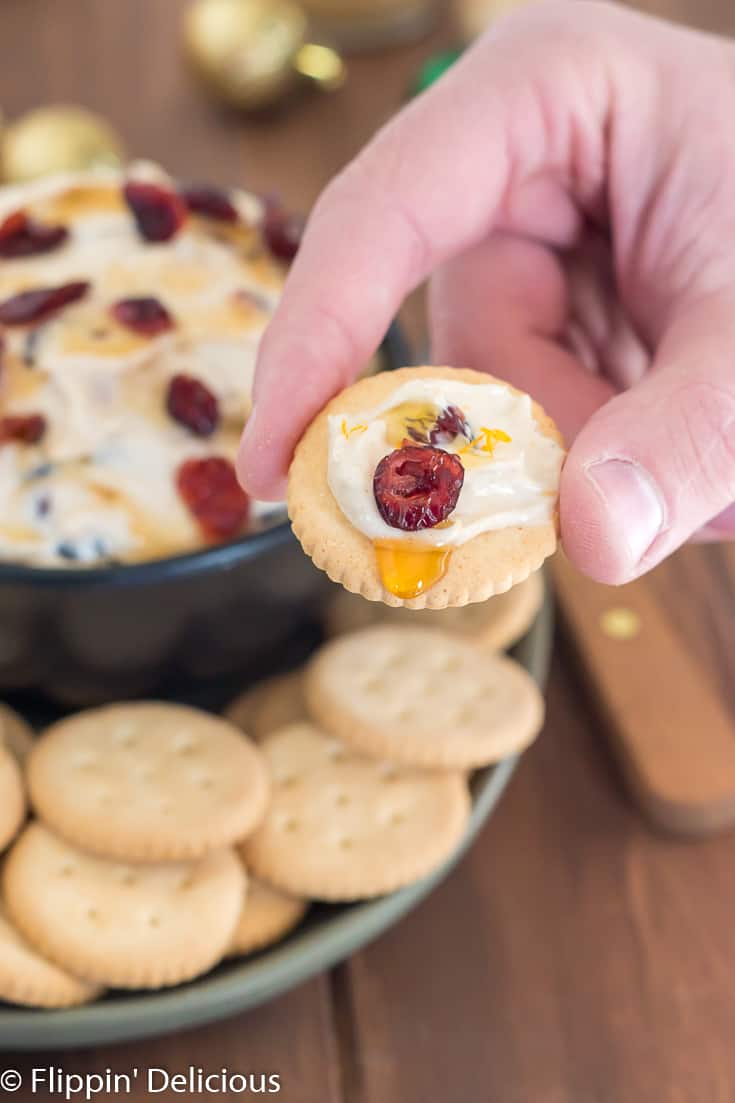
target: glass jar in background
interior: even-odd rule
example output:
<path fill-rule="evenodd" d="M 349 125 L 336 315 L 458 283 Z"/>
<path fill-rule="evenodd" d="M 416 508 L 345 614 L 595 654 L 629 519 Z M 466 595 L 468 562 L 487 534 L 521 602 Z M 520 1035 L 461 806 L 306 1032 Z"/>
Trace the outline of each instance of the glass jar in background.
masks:
<path fill-rule="evenodd" d="M 426 34 L 433 26 L 437 13 L 437 0 L 301 0 L 301 4 L 308 14 L 315 29 L 331 38 L 338 46 L 349 51 L 373 48 L 414 41 Z"/>

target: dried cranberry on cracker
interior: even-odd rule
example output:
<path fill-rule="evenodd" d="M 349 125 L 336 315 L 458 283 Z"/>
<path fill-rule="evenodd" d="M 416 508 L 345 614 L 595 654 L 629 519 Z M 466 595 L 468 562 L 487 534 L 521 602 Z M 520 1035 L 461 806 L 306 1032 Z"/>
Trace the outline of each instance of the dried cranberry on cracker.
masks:
<path fill-rule="evenodd" d="M 458 457 L 436 448 L 417 445 L 405 445 L 382 459 L 376 469 L 373 481 L 374 496 L 381 516 L 391 527 L 411 532 L 433 527 L 446 520 L 455 509 L 464 480 L 464 469 Z"/>

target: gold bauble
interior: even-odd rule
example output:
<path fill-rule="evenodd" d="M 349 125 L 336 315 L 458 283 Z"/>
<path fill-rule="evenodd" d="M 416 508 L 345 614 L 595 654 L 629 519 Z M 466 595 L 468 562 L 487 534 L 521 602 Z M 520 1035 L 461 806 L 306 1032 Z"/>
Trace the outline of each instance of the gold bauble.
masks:
<path fill-rule="evenodd" d="M 219 97 L 237 107 L 254 108 L 273 101 L 286 91 L 294 78 L 293 59 L 303 43 L 306 32 L 306 17 L 299 7 L 280 0 L 196 0 L 187 13 L 185 27 L 186 45 L 190 59 L 206 82 Z"/>
<path fill-rule="evenodd" d="M 493 21 L 527 4 L 532 0 L 457 0 L 458 18 L 462 35 L 466 41 L 470 41 L 482 34 Z"/>
<path fill-rule="evenodd" d="M 184 30 L 186 51 L 193 66 L 210 90 L 222 101 L 241 109 L 257 109 L 273 102 L 289 91 L 298 76 L 304 76 L 326 88 L 338 87 L 344 77 L 344 68 L 340 58 L 328 47 L 306 43 L 307 19 L 301 7 L 287 0 L 195 0 L 186 14 Z"/>
<path fill-rule="evenodd" d="M 23 182 L 57 172 L 85 170 L 103 166 L 118 167 L 123 163 L 124 152 L 121 142 L 116 133 L 104 119 L 80 107 L 64 105 L 54 105 L 36 109 L 22 116 L 6 129 L 2 143 L 2 163 L 4 179 L 8 182 Z"/>

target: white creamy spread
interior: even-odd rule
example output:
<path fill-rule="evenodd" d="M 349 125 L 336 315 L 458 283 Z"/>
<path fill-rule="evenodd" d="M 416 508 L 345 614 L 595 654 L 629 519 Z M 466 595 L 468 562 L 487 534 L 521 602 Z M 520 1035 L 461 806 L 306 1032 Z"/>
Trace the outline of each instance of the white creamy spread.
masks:
<path fill-rule="evenodd" d="M 534 417 L 531 399 L 497 383 L 475 384 L 449 380 L 430 379 L 409 381 L 398 388 L 382 406 L 354 415 L 335 414 L 329 417 L 328 482 L 340 509 L 355 527 L 374 542 L 406 542 L 436 547 L 456 547 L 484 532 L 515 526 L 535 526 L 550 522 L 556 508 L 560 474 L 564 453 L 558 443 L 541 432 Z M 404 442 L 388 440 L 389 422 L 385 416 L 405 403 L 430 406 L 439 411 L 453 406 L 462 411 L 470 430 L 469 439 L 463 436 L 436 444 L 442 449 L 459 455 L 465 469 L 464 481 L 455 509 L 441 526 L 410 533 L 388 525 L 379 514 L 373 491 L 373 477 L 380 460 Z M 485 430 L 493 432 L 489 445 Z"/>
<path fill-rule="evenodd" d="M 121 174 L 103 172 L 46 179 L 26 186 L 0 189 L 0 221 L 20 210 L 43 225 L 64 225 L 70 236 L 54 251 L 17 259 L 0 258 L 0 302 L 26 290 L 85 280 L 91 284 L 86 296 L 36 324 L 0 327 L 4 344 L 0 374 L 0 418 L 42 414 L 47 428 L 38 444 L 0 442 L 0 559 L 54 566 L 144 560 L 200 547 L 206 540 L 176 488 L 176 472 L 184 460 L 217 455 L 233 461 L 248 412 L 258 343 L 279 298 L 286 267 L 270 255 L 259 232 L 264 210 L 259 200 L 242 192 L 227 193 L 240 218 L 235 224 L 191 214 L 170 242 L 152 243 L 142 238 L 122 195 Z M 211 437 L 199 437 L 167 414 L 165 393 L 177 373 L 197 378 L 217 397 L 220 421 Z M 113 320 L 109 308 L 118 300 L 146 296 L 157 298 L 176 321 L 173 329 L 150 338 Z M 155 166 L 135 165 L 125 178 L 156 181 L 175 191 L 175 184 Z M 250 528 L 284 513 L 280 506 L 254 502 L 250 508 Z"/>

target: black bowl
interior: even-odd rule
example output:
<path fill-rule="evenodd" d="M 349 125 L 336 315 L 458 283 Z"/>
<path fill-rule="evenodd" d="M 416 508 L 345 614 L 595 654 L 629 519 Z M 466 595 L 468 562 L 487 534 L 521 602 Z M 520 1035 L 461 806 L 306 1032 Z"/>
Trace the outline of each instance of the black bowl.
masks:
<path fill-rule="evenodd" d="M 199 687 L 231 678 L 261 676 L 283 664 L 283 657 L 319 614 L 331 585 L 302 552 L 286 521 L 229 544 L 150 563 L 86 569 L 40 569 L 19 565 L 0 565 L 0 692 L 38 691 L 66 705 L 80 705 L 158 691 L 191 697 Z M 382 356 L 388 369 L 410 361 L 401 334 L 394 326 L 386 337 Z"/>

